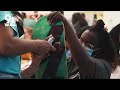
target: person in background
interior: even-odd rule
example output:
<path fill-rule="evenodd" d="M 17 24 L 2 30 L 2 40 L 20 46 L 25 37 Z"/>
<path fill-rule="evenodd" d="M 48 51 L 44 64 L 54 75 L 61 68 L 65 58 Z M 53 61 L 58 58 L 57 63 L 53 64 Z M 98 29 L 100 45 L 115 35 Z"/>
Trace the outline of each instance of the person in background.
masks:
<path fill-rule="evenodd" d="M 23 21 L 23 27 L 29 27 L 33 28 L 36 23 L 35 18 L 35 16 L 33 15 L 31 15 L 30 18 L 25 18 Z"/>
<path fill-rule="evenodd" d="M 25 27 L 24 30 L 24 39 L 26 39 L 31 40 L 32 38 L 32 34 L 33 28 L 29 27 Z"/>
<path fill-rule="evenodd" d="M 119 50 L 120 52 L 120 40 L 119 42 L 120 38 L 119 40 L 120 34 L 120 24 L 119 24 L 114 27 L 112 29 L 109 33 L 114 43 L 116 50 L 117 48 L 117 53 L 120 58 Z M 120 65 L 120 60 L 119 58 L 118 65 Z"/>
<path fill-rule="evenodd" d="M 31 58 L 31 53 L 29 52 L 22 55 L 22 66 L 25 65 L 24 67 L 21 67 L 22 70 L 29 66 L 30 66 L 32 57 Z M 23 39 L 32 40 L 32 30 L 34 30 L 30 27 L 25 27 L 24 30 L 24 34 Z M 30 63 L 30 64 L 29 65 L 29 63 Z"/>
<path fill-rule="evenodd" d="M 38 11 L 34 11 L 34 16 L 36 21 L 44 15 L 38 14 Z"/>
<path fill-rule="evenodd" d="M 38 11 L 34 11 L 34 14 L 35 18 L 38 18 L 39 14 L 38 16 Z"/>
<path fill-rule="evenodd" d="M 21 14 L 23 18 L 23 19 L 27 18 L 26 14 L 27 13 L 23 12 Z"/>
<path fill-rule="evenodd" d="M 86 18 L 85 13 L 81 13 L 81 15 L 85 18 Z"/>
<path fill-rule="evenodd" d="M 60 12 L 56 11 L 51 13 L 50 13 L 48 17 L 48 22 L 53 25 L 56 21 L 61 20 L 63 22 L 64 26 L 65 33 L 66 39 L 69 45 L 69 48 L 71 52 L 73 59 L 78 67 L 79 67 L 80 78 L 83 79 L 110 79 L 110 78 L 112 71 L 116 69 L 116 63 L 113 62 L 116 62 L 118 59 L 118 57 L 117 57 L 115 48 L 111 39 L 107 31 L 103 29 L 105 28 L 100 26 L 104 26 L 100 23 L 96 24 L 97 25 L 92 26 L 88 29 L 83 32 L 81 36 L 80 40 L 79 40 L 74 31 L 74 27 L 73 26 Z"/>
<path fill-rule="evenodd" d="M 36 17 L 34 15 L 30 15 L 30 19 L 35 20 L 36 20 Z"/>
<path fill-rule="evenodd" d="M 88 24 L 85 18 L 85 14 L 83 13 L 74 13 L 72 16 L 72 22 L 74 26 L 77 37 L 80 38 L 81 34 L 88 28 L 89 28 Z M 80 77 L 78 67 L 75 63 L 71 55 L 71 53 L 68 47 L 66 54 L 67 57 L 69 57 L 69 59 L 67 63 L 68 67 L 68 74 L 69 72 L 68 77 L 71 79 L 75 78 L 73 79 L 79 79 Z M 67 42 L 67 46 L 70 46 L 68 44 Z"/>
<path fill-rule="evenodd" d="M 88 28 L 88 23 L 85 18 L 85 15 L 84 15 L 80 13 L 74 13 L 72 16 L 72 23 L 74 26 L 76 33 L 79 39 L 79 35 L 80 36 L 82 32 L 84 32 L 85 29 L 83 28 Z"/>

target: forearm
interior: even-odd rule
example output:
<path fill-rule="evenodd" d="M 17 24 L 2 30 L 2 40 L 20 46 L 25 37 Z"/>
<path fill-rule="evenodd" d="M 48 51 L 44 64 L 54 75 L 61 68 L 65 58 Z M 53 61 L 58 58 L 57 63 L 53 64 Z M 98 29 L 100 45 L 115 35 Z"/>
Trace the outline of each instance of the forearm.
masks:
<path fill-rule="evenodd" d="M 87 55 L 86 52 L 83 47 L 79 40 L 74 31 L 75 31 L 72 24 L 69 24 L 71 23 L 67 20 L 65 19 L 61 20 L 63 21 L 65 32 L 65 36 L 67 41 L 69 45 L 69 46 L 72 56 L 76 63 L 79 67 L 80 71 L 83 73 L 84 71 L 84 73 L 88 72 L 89 73 L 93 73 L 92 70 L 93 72 L 94 65 L 92 64 L 94 64 Z M 85 66 L 89 66 L 89 68 L 87 67 Z"/>
<path fill-rule="evenodd" d="M 71 52 L 74 58 L 78 60 L 82 59 L 80 58 L 82 57 L 86 57 L 86 53 L 84 49 L 77 36 L 75 32 L 74 33 L 75 29 L 74 30 L 73 25 L 67 20 L 65 19 L 63 20 L 65 32 L 65 36 L 70 48 L 70 50 L 73 52 Z M 71 42 L 72 42 L 72 43 L 71 44 Z"/>
<path fill-rule="evenodd" d="M 36 40 L 32 41 L 34 40 L 26 40 L 15 37 L 11 38 L 13 39 L 9 39 L 9 40 L 6 44 L 4 48 L 5 48 L 3 55 L 4 56 L 14 56 L 23 54 L 29 52 L 33 52 L 36 48 L 36 46 L 34 46 L 38 43 L 37 42 Z"/>

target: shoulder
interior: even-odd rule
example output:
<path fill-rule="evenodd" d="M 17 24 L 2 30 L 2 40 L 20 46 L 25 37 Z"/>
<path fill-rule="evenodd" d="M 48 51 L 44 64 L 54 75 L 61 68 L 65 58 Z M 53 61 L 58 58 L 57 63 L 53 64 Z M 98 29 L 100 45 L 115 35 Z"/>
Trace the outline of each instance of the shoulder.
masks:
<path fill-rule="evenodd" d="M 102 59 L 98 59 L 94 58 L 95 66 L 95 71 L 96 69 L 95 73 L 95 77 L 98 78 L 109 79 L 112 71 L 112 68 L 110 64 L 106 61 Z"/>
<path fill-rule="evenodd" d="M 15 32 L 16 33 L 18 34 L 18 30 L 17 26 L 16 21 L 11 11 L 0 11 L 0 22 L 5 21 L 7 21 L 3 23 L 5 23 L 5 26 L 10 26 Z"/>

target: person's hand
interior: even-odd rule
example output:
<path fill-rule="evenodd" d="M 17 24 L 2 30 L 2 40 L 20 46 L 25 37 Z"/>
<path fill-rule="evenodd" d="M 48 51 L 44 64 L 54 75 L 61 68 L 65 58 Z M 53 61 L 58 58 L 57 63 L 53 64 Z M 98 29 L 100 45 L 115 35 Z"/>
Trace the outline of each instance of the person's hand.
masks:
<path fill-rule="evenodd" d="M 49 14 L 47 19 L 50 24 L 53 25 L 58 21 L 61 21 L 59 20 L 63 21 L 65 19 L 63 15 L 60 11 L 54 11 Z"/>
<path fill-rule="evenodd" d="M 49 56 L 47 55 L 40 55 L 33 53 L 32 54 L 32 64 L 35 65 L 39 65 L 42 60 L 47 57 Z"/>
<path fill-rule="evenodd" d="M 53 37 L 51 33 L 49 36 L 44 39 L 44 40 L 48 41 L 49 39 L 49 38 Z"/>
<path fill-rule="evenodd" d="M 50 54 L 50 53 L 55 51 L 56 49 L 56 48 L 50 45 L 47 41 L 43 40 L 35 40 L 37 41 L 36 45 L 37 47 L 34 51 L 33 53 L 35 53 L 41 56 L 44 56 L 45 54 L 45 56 Z"/>

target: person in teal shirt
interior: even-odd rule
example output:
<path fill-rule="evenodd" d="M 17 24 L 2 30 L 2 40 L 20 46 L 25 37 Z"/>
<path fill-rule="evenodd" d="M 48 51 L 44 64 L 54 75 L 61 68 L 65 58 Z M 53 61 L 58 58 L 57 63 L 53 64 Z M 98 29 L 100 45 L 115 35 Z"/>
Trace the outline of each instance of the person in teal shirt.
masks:
<path fill-rule="evenodd" d="M 50 45 L 47 41 L 43 40 L 25 40 L 18 38 L 21 36 L 20 32 L 23 28 L 23 26 L 22 17 L 20 13 L 16 11 L 0 11 L 0 79 L 11 79 L 26 78 L 32 76 L 36 68 L 39 64 L 42 57 L 44 57 L 49 54 L 50 51 L 54 51 L 55 49 L 54 47 Z M 34 60 L 30 68 L 27 69 L 21 72 L 21 68 L 20 70 L 21 64 L 21 54 L 27 53 L 28 52 L 32 52 L 33 54 L 33 60 Z M 31 67 L 34 66 L 36 67 Z"/>

